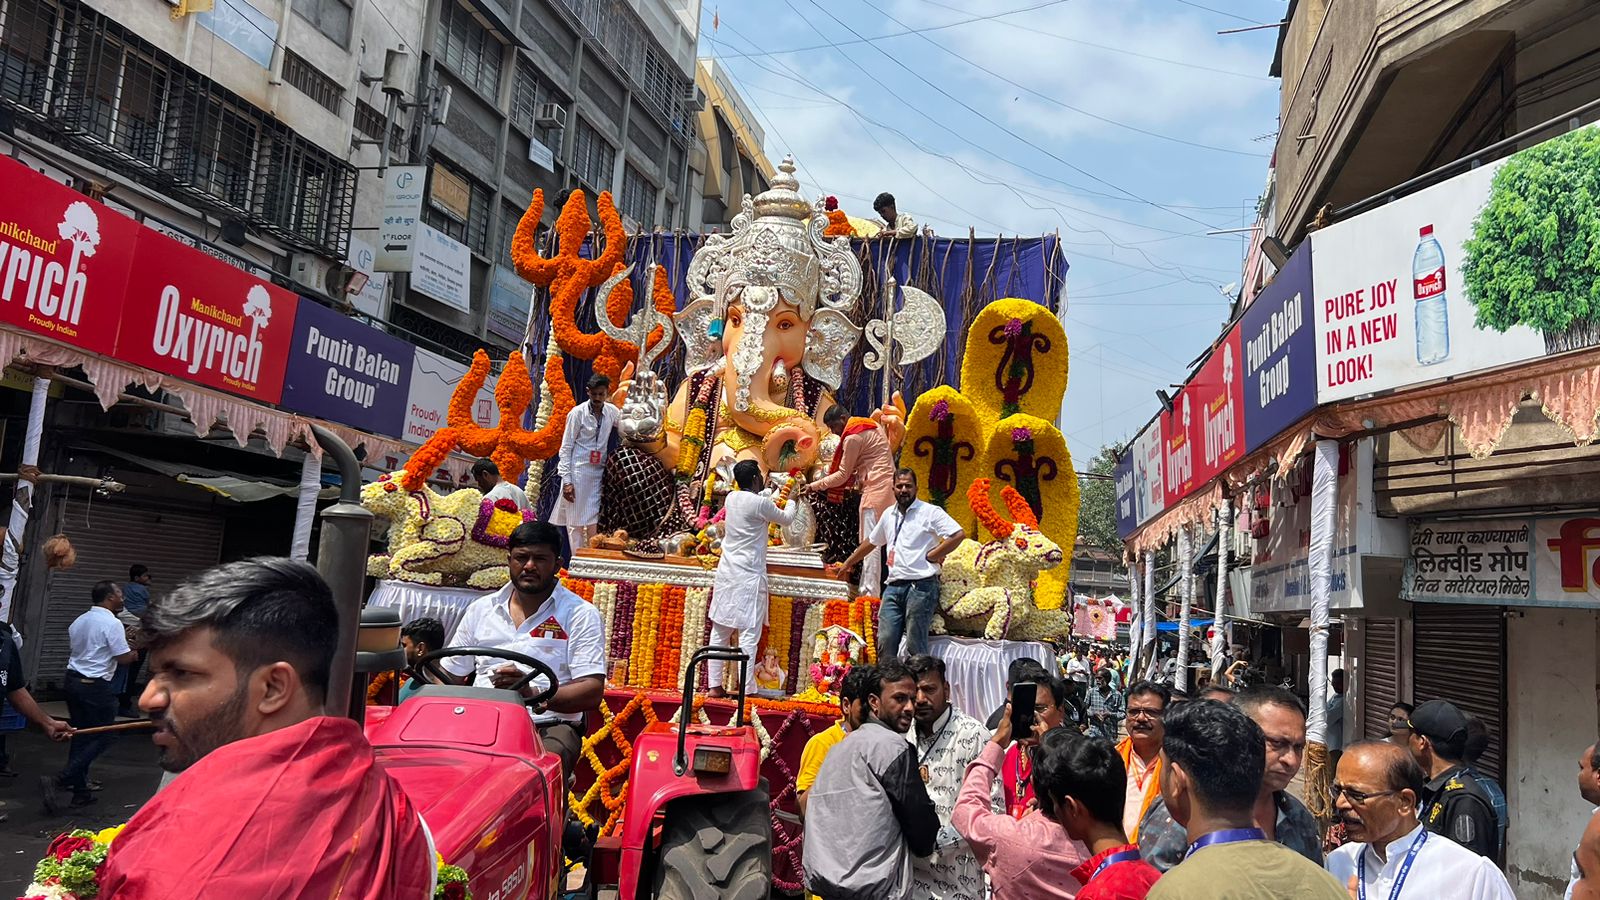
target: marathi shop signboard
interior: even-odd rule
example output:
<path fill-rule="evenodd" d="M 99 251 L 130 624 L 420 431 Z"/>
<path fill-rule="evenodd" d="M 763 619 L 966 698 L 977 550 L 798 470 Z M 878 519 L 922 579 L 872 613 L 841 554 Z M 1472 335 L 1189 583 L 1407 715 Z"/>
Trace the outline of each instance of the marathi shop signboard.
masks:
<path fill-rule="evenodd" d="M 1596 287 L 1592 261 L 1572 247 L 1587 245 L 1581 229 L 1591 214 L 1591 191 L 1577 189 L 1590 183 L 1600 149 L 1600 130 L 1589 125 L 1314 233 L 1318 402 L 1323 403 L 1459 375 L 1596 344 L 1600 334 L 1591 306 Z"/>
<path fill-rule="evenodd" d="M 52 179 L 10 159 L 0 166 L 0 195 L 19 199 L 0 216 L 0 320 L 83 349 L 108 355 L 113 352 L 120 323 L 124 289 L 142 228 L 138 224 Z"/>
<path fill-rule="evenodd" d="M 1240 328 L 1244 367 L 1243 387 L 1245 452 L 1252 452 L 1290 427 L 1317 406 L 1317 359 L 1313 304 L 1311 246 L 1303 245 L 1243 312 Z"/>
<path fill-rule="evenodd" d="M 286 408 L 347 424 L 375 434 L 401 435 L 409 398 L 415 348 L 406 342 L 310 301 L 301 304 L 294 326 L 294 341 L 284 381 L 282 403 Z"/>
<path fill-rule="evenodd" d="M 1411 552 L 1406 563 L 1402 596 L 1411 601 L 1600 608 L 1600 517 L 1581 517 L 1414 523 L 1411 534 Z"/>
<path fill-rule="evenodd" d="M 144 228 L 137 241 L 138 264 L 134 266 L 127 285 L 122 324 L 115 355 L 122 360 L 261 402 L 276 403 L 280 401 L 299 297 L 155 231 Z"/>

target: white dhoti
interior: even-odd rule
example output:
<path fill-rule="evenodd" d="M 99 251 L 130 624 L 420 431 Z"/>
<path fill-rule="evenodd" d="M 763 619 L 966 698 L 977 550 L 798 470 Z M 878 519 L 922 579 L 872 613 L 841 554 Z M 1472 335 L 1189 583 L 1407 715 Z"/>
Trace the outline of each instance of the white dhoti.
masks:
<path fill-rule="evenodd" d="M 572 551 L 585 547 L 596 532 L 600 508 L 601 488 L 610 437 L 619 414 L 614 406 L 605 404 L 600 415 L 596 416 L 590 403 L 584 403 L 576 407 L 568 414 L 558 468 L 562 481 L 562 491 L 551 513 L 550 524 L 565 526 Z M 573 500 L 566 499 L 567 487 L 573 488 Z"/>

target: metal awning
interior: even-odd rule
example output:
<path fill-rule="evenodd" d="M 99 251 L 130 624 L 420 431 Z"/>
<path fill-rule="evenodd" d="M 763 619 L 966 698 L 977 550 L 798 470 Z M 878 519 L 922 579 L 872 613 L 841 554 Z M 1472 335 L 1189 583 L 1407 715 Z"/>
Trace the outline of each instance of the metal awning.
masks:
<path fill-rule="evenodd" d="M 256 502 L 277 497 L 295 497 L 300 490 L 297 483 L 199 466 L 191 463 L 177 464 L 149 458 L 93 442 L 75 442 L 75 446 L 124 461 L 140 467 L 204 489 L 239 502 Z M 323 475 L 324 486 L 319 493 L 319 499 L 337 499 L 339 488 L 328 486 L 331 472 Z"/>

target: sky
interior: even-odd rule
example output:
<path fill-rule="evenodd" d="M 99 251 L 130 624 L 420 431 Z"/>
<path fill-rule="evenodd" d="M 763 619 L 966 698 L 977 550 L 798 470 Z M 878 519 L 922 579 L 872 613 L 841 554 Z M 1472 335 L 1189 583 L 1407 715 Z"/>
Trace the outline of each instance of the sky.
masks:
<path fill-rule="evenodd" d="M 1277 31 L 1271 29 L 1219 36 L 1218 31 L 1281 21 L 1285 0 L 737 0 L 703 4 L 699 55 L 718 59 L 765 131 L 765 151 L 774 164 L 793 153 L 804 195 L 833 194 L 850 214 L 872 219 L 871 198 L 886 190 L 895 194 L 900 210 L 944 235 L 1060 233 L 1069 267 L 1065 321 L 1071 366 L 1063 420 L 1070 451 L 1080 469 L 1106 444 L 1130 440 L 1159 408 L 1154 390 L 1184 381 L 1188 366 L 1219 334 L 1239 279 L 1245 238 L 1205 232 L 1248 227 L 1265 184 L 1278 121 L 1279 80 L 1268 77 Z"/>

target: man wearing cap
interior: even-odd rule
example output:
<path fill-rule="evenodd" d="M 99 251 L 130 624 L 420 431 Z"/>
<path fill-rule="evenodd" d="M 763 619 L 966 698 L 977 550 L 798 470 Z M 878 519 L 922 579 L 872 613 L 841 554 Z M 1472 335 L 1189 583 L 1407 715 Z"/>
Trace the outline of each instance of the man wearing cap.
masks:
<path fill-rule="evenodd" d="M 1420 704 L 1410 716 L 1411 736 L 1409 740 L 1411 753 L 1428 777 L 1421 796 L 1421 821 L 1428 831 L 1451 839 L 1484 857 L 1496 861 L 1498 850 L 1498 822 L 1491 800 L 1478 783 L 1466 770 L 1464 763 L 1468 724 L 1465 714 L 1449 701 L 1434 700 Z"/>

